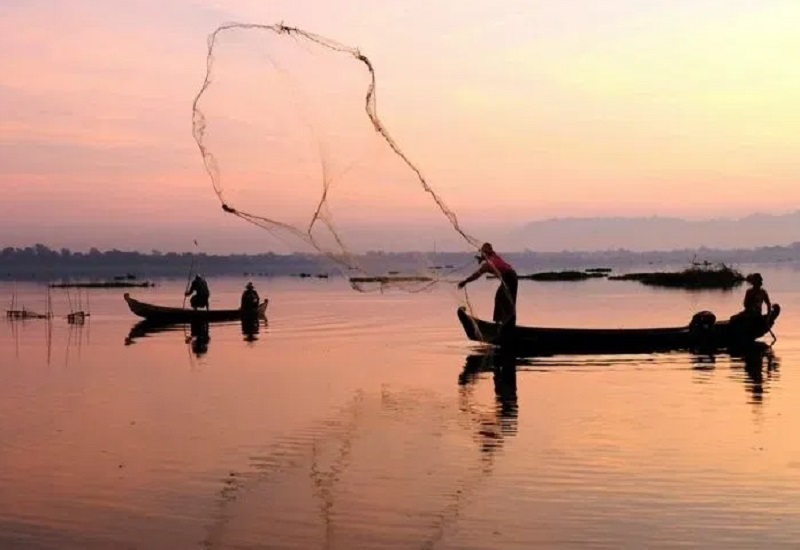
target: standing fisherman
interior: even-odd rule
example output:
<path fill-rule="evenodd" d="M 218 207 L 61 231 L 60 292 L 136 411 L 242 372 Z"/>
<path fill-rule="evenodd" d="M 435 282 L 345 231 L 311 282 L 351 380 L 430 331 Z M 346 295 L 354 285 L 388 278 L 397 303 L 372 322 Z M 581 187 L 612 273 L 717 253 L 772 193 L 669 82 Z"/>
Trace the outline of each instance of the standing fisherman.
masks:
<path fill-rule="evenodd" d="M 241 296 L 240 305 L 240 309 L 244 312 L 256 312 L 260 303 L 260 298 L 252 282 L 248 282 L 244 291 Z"/>
<path fill-rule="evenodd" d="M 498 335 L 506 329 L 516 327 L 516 303 L 518 283 L 517 274 L 511 265 L 500 257 L 494 250 L 490 243 L 485 243 L 480 247 L 481 257 L 481 263 L 478 269 L 471 275 L 458 283 L 458 288 L 463 288 L 466 284 L 479 278 L 486 273 L 495 274 L 501 281 L 495 295 L 493 318 L 494 322 L 502 325 Z"/>

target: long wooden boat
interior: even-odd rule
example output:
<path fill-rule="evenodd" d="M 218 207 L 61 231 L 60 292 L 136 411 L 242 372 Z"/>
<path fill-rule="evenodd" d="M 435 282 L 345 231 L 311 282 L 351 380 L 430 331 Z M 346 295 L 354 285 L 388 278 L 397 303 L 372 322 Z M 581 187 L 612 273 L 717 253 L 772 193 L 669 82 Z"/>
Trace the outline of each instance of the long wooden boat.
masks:
<path fill-rule="evenodd" d="M 159 306 L 141 302 L 131 298 L 129 294 L 125 293 L 124 298 L 133 313 L 150 321 L 158 323 L 174 323 L 198 321 L 203 322 L 233 321 L 248 317 L 254 318 L 265 317 L 269 299 L 265 299 L 256 310 L 243 310 L 239 309 L 221 310 L 197 310 L 182 308 Z"/>
<path fill-rule="evenodd" d="M 761 337 L 770 332 L 781 310 L 779 304 L 774 304 L 770 313 L 759 318 L 750 318 L 740 315 L 733 316 L 730 320 L 717 322 L 712 312 L 701 312 L 696 314 L 688 325 L 680 327 L 632 329 L 548 328 L 518 326 L 502 330 L 499 324 L 471 316 L 463 306 L 458 309 L 458 317 L 469 340 L 495 345 L 512 351 L 518 355 L 549 355 L 559 353 L 647 353 L 658 351 L 701 349 L 738 349 L 748 346 Z"/>

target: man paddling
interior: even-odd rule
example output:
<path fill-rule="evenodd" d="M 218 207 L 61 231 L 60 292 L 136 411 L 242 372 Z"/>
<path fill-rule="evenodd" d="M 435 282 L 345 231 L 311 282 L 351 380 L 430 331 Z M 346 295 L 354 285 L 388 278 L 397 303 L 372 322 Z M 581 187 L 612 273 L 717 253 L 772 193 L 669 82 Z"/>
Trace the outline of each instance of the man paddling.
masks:
<path fill-rule="evenodd" d="M 500 257 L 494 250 L 490 243 L 485 243 L 480 247 L 481 257 L 481 263 L 478 269 L 471 275 L 458 283 L 458 288 L 462 288 L 467 284 L 488 273 L 496 275 L 501 282 L 495 294 L 493 321 L 502 325 L 497 337 L 509 328 L 513 328 L 516 324 L 516 303 L 518 283 L 517 274 L 511 265 Z"/>

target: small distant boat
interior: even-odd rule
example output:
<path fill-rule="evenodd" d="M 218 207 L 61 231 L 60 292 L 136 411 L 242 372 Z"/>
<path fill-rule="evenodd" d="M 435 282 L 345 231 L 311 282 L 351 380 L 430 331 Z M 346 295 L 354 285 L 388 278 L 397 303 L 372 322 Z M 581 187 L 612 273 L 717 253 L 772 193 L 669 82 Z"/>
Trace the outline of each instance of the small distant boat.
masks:
<path fill-rule="evenodd" d="M 542 355 L 578 353 L 647 353 L 659 351 L 702 349 L 743 349 L 771 331 L 773 325 L 781 310 L 779 304 L 774 304 L 770 313 L 754 320 L 736 315 L 728 321 L 716 322 L 716 318 L 712 312 L 701 312 L 695 315 L 690 324 L 682 327 L 658 328 L 623 328 L 603 329 L 581 328 L 550 328 L 517 326 L 505 334 L 499 334 L 500 324 L 479 319 L 469 314 L 464 307 L 459 307 L 457 315 L 469 340 L 492 344 L 512 351 L 519 355 Z"/>
<path fill-rule="evenodd" d="M 267 298 L 258 306 L 257 310 L 243 310 L 239 309 L 221 310 L 208 310 L 200 309 L 196 310 L 184 308 L 169 307 L 154 305 L 138 301 L 130 297 L 129 293 L 125 293 L 124 298 L 133 313 L 150 321 L 158 323 L 174 323 L 198 321 L 203 322 L 234 321 L 249 317 L 265 317 L 268 304 Z"/>

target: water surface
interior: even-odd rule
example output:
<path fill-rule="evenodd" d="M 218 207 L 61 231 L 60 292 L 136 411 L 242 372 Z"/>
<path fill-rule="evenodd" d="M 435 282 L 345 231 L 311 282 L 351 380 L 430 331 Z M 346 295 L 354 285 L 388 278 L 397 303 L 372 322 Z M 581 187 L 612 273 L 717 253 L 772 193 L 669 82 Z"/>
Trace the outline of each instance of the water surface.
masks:
<path fill-rule="evenodd" d="M 354 293 L 341 279 L 313 280 L 257 278 L 257 289 L 270 299 L 268 324 L 246 335 L 239 323 L 211 325 L 207 341 L 193 337 L 189 327 L 143 333 L 116 289 L 88 291 L 90 318 L 83 326 L 69 325 L 63 317 L 78 297 L 54 290 L 54 321 L 0 322 L 0 548 L 367 548 L 696 547 L 723 548 L 795 547 L 800 538 L 800 439 L 796 438 L 800 385 L 792 370 L 800 353 L 800 286 L 795 271 L 762 268 L 771 296 L 784 307 L 773 352 L 742 357 L 671 354 L 531 358 L 511 364 L 466 341 L 454 313 L 464 295 L 443 284 L 426 293 Z M 595 280 L 578 283 L 521 282 L 519 323 L 549 326 L 670 326 L 686 324 L 694 312 L 708 308 L 723 319 L 738 310 L 744 289 L 728 293 L 648 289 L 636 283 Z M 133 289 L 132 294 L 143 301 L 181 306 L 183 281 L 163 281 L 154 289 Z M 40 285 L 3 283 L 0 296 L 15 294 L 29 308 L 44 310 L 45 289 Z M 234 306 L 245 280 L 212 278 L 212 306 Z M 470 300 L 478 313 L 488 318 L 495 283 L 484 280 L 468 286 Z"/>

